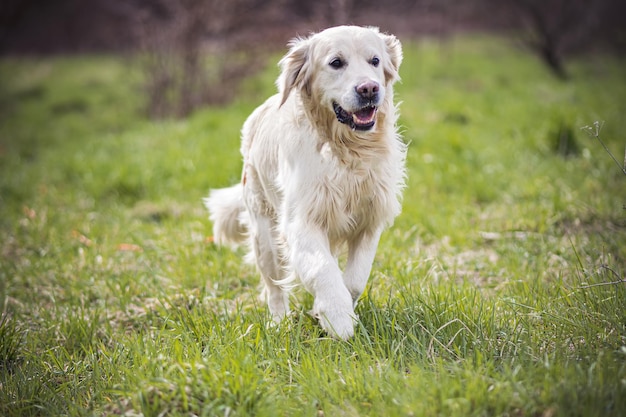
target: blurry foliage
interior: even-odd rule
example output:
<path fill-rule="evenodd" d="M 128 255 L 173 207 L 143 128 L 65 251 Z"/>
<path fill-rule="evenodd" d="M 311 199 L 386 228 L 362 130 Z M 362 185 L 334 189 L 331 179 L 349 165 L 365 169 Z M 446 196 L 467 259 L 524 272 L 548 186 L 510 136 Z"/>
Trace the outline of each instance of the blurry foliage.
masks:
<path fill-rule="evenodd" d="M 234 96 L 240 81 L 255 72 L 261 66 L 259 49 L 251 48 L 233 35 L 237 28 L 246 23 L 246 17 L 239 12 L 249 9 L 253 5 L 251 0 L 234 0 L 227 2 L 216 0 L 161 0 L 149 8 L 137 8 L 142 31 L 141 41 L 145 79 L 144 85 L 148 100 L 148 112 L 152 117 L 185 116 L 202 105 L 224 103 Z"/>
<path fill-rule="evenodd" d="M 236 95 L 240 82 L 259 69 L 269 50 L 283 48 L 287 39 L 338 24 L 375 25 L 404 38 L 425 34 L 439 36 L 456 31 L 497 31 L 521 40 L 560 80 L 569 78 L 565 62 L 572 54 L 607 46 L 616 51 L 626 51 L 626 31 L 621 21 L 626 12 L 626 4 L 621 0 L 598 0 L 591 2 L 583 0 L 473 0 L 469 2 L 421 0 L 396 0 L 390 3 L 371 0 L 326 0 L 314 2 L 294 0 L 128 0 L 111 2 L 107 0 L 58 0 L 53 3 L 40 0 L 5 0 L 0 7 L 0 53 L 80 52 L 105 50 L 143 52 L 144 90 L 148 102 L 147 111 L 152 117 L 181 117 L 204 105 L 225 103 Z"/>
<path fill-rule="evenodd" d="M 564 62 L 565 58 L 569 55 L 592 47 L 591 43 L 606 36 L 605 41 L 617 39 L 621 36 L 623 41 L 625 31 L 617 26 L 615 32 L 604 33 L 603 31 L 611 30 L 611 14 L 621 9 L 623 14 L 625 6 L 614 0 L 600 0 L 591 2 L 583 0 L 509 0 L 500 4 L 494 3 L 498 7 L 512 7 L 512 14 L 521 26 L 523 30 L 522 37 L 525 43 L 558 78 L 565 80 L 569 75 Z"/>

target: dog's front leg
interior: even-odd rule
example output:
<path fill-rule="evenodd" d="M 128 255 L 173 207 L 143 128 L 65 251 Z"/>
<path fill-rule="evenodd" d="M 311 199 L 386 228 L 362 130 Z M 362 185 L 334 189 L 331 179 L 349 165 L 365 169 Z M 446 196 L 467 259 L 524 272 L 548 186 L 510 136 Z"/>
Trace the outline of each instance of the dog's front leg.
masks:
<path fill-rule="evenodd" d="M 289 249 L 289 261 L 305 287 L 314 296 L 313 315 L 318 318 L 322 327 L 331 335 L 343 339 L 347 339 L 353 336 L 355 319 L 352 298 L 342 279 L 342 275 L 336 260 L 330 250 L 328 239 L 322 231 L 309 225 L 291 223 L 288 227 L 286 238 Z"/>
<path fill-rule="evenodd" d="M 349 247 L 347 263 L 344 274 L 344 282 L 351 295 L 353 302 L 355 308 L 359 298 L 365 289 L 368 281 L 375 255 L 382 230 L 380 228 L 373 232 L 369 232 L 362 233 L 348 243 Z"/>

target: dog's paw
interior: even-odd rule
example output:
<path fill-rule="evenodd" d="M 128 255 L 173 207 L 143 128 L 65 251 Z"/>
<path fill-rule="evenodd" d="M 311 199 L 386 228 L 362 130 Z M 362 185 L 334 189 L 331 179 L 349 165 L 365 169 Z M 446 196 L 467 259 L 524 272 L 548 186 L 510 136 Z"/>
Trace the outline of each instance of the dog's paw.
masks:
<path fill-rule="evenodd" d="M 354 326 L 357 319 L 350 303 L 346 306 L 334 305 L 324 305 L 325 303 L 315 301 L 312 315 L 317 318 L 322 328 L 331 336 L 338 339 L 346 340 L 354 336 Z"/>
<path fill-rule="evenodd" d="M 284 302 L 277 302 L 273 303 L 268 303 L 270 312 L 273 322 L 280 323 L 290 311 L 288 303 Z"/>
<path fill-rule="evenodd" d="M 268 305 L 271 316 L 274 323 L 280 323 L 282 320 L 290 311 L 288 294 L 285 292 L 276 288 L 272 291 L 265 286 L 259 297 L 259 299 Z"/>

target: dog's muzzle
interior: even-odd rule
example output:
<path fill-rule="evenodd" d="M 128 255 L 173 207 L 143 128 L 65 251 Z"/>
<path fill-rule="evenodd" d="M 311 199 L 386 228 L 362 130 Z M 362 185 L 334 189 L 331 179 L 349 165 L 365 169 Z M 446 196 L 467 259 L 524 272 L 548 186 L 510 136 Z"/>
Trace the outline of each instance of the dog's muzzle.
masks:
<path fill-rule="evenodd" d="M 354 130 L 359 130 L 366 131 L 371 129 L 375 125 L 377 110 L 377 106 L 370 104 L 367 105 L 354 112 L 350 112 L 344 109 L 337 103 L 333 101 L 333 108 L 338 121 L 349 126 Z"/>

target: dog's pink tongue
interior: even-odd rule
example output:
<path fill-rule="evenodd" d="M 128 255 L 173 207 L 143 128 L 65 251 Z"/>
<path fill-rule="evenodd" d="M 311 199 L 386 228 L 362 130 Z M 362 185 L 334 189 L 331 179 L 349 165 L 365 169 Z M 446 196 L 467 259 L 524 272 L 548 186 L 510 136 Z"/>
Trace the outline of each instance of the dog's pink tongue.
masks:
<path fill-rule="evenodd" d="M 366 124 L 373 122 L 375 117 L 376 111 L 376 107 L 367 107 L 353 113 L 353 118 L 354 122 L 361 125 Z"/>

